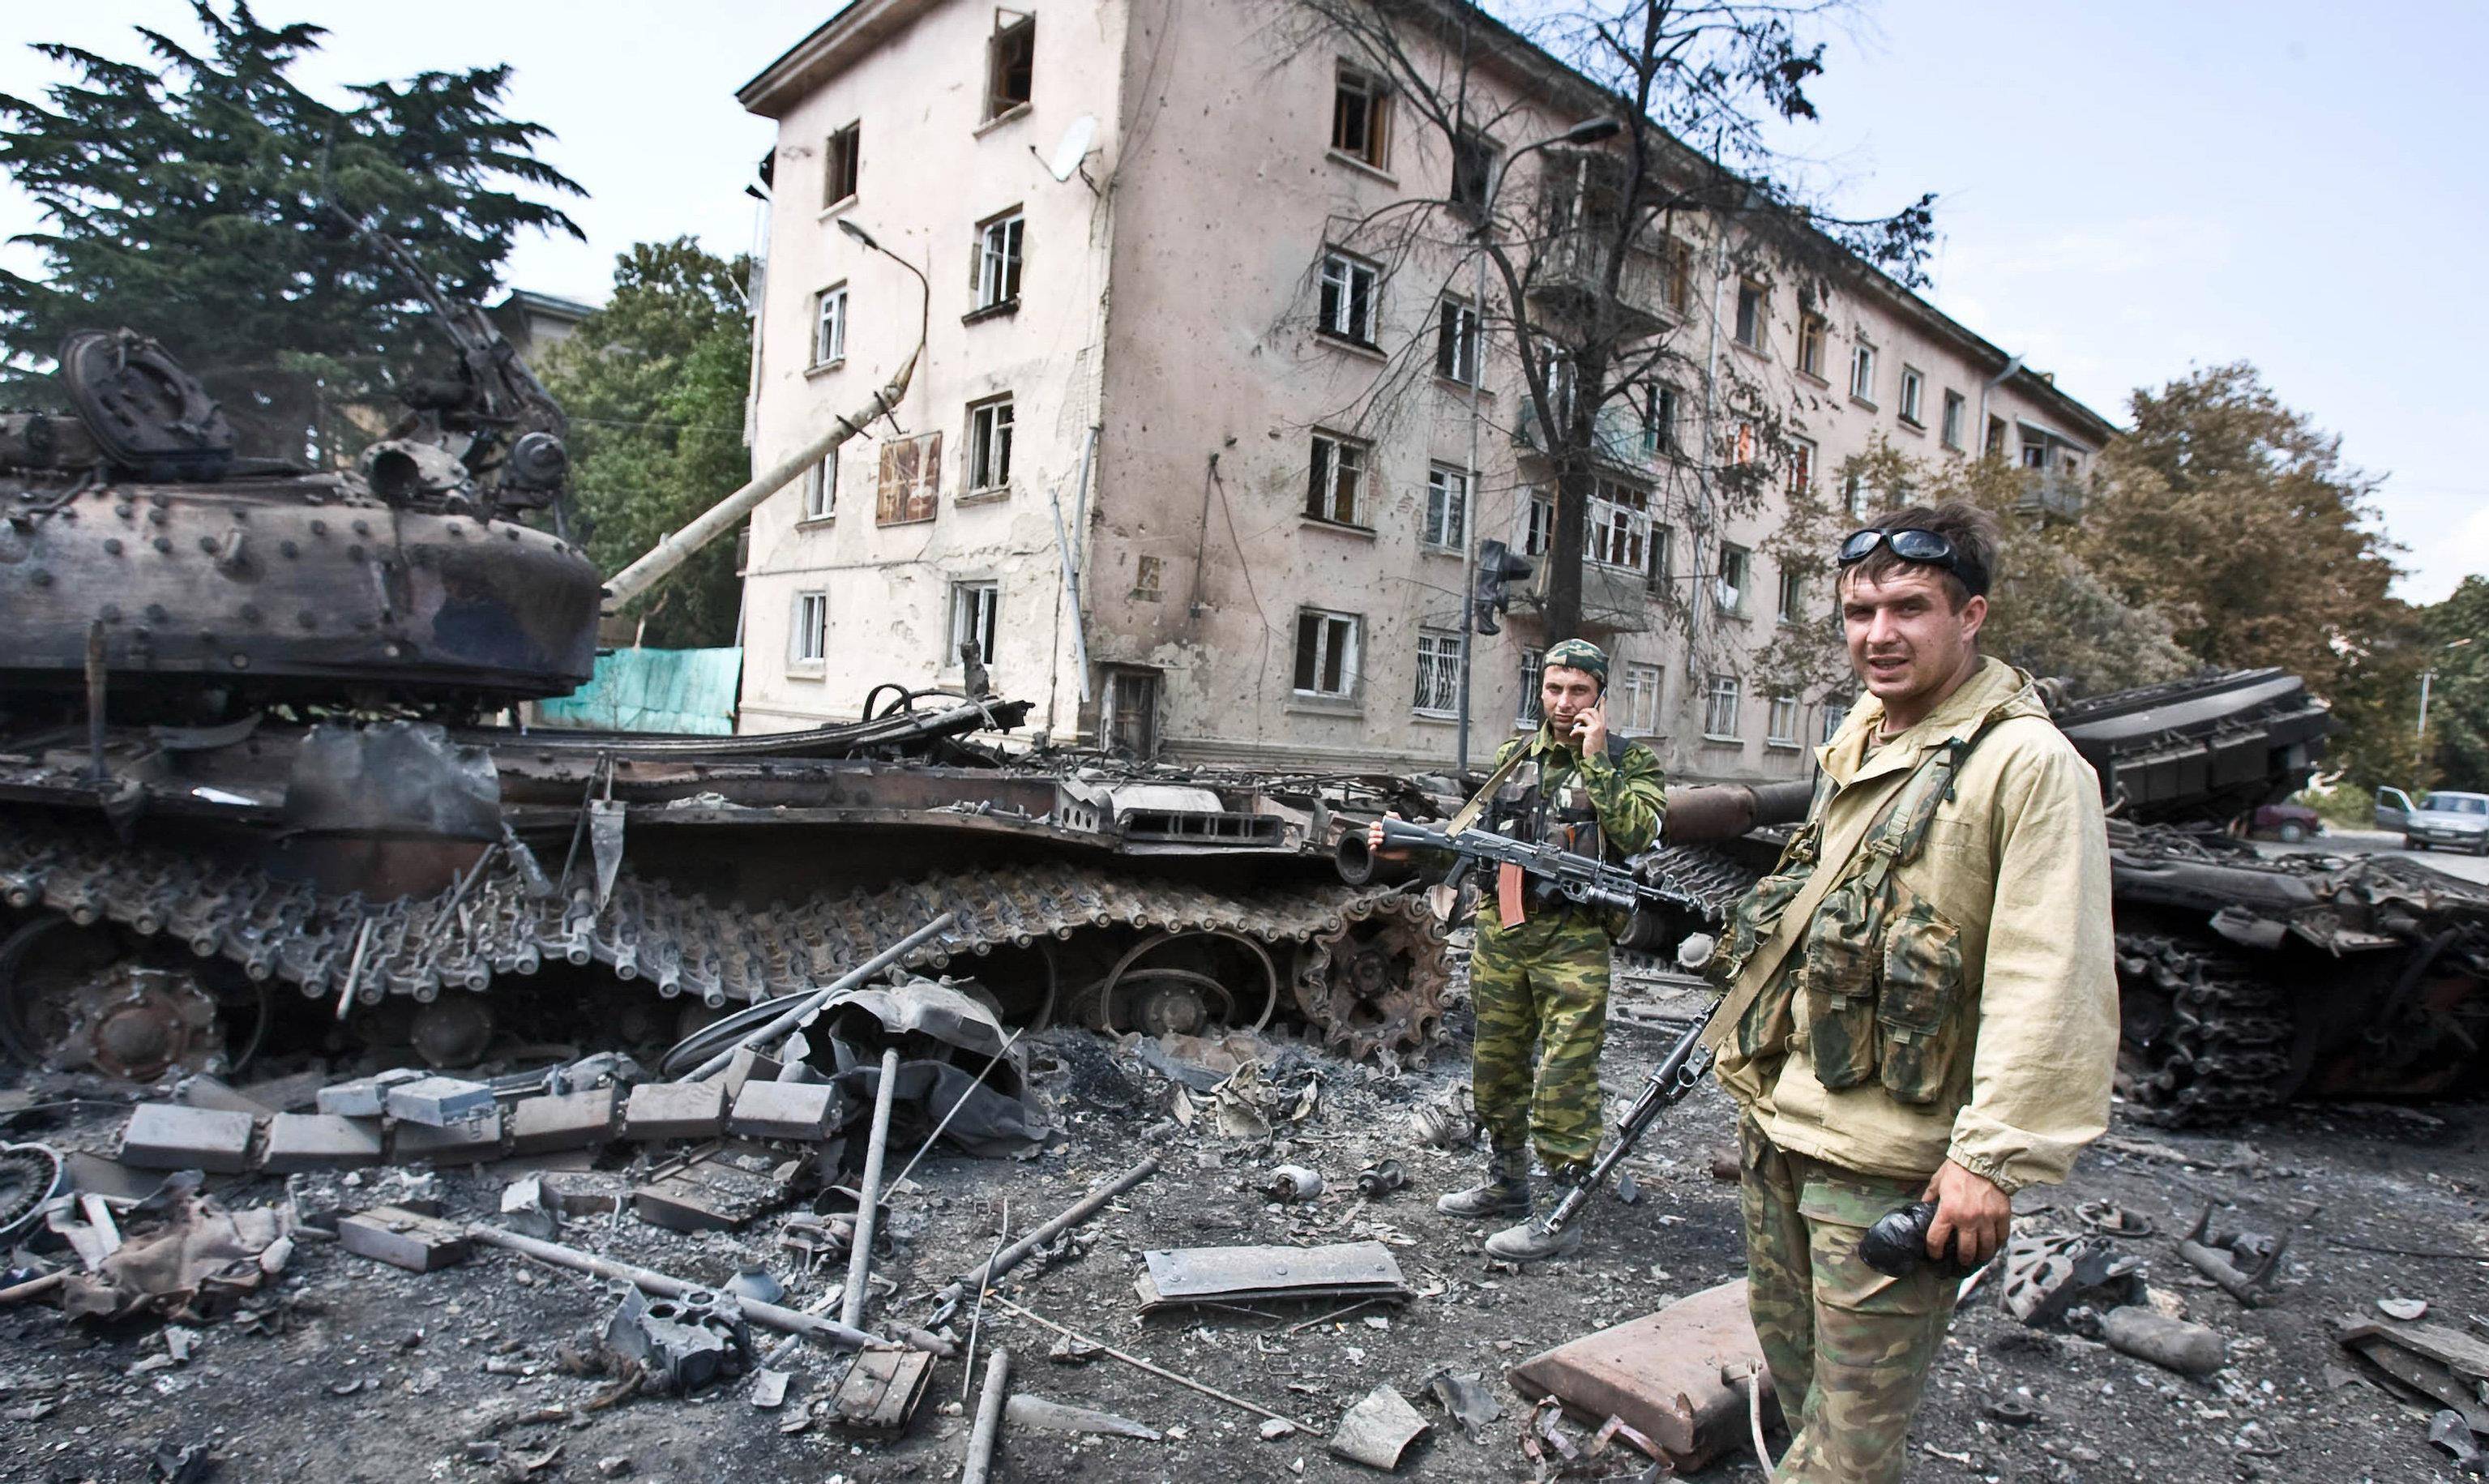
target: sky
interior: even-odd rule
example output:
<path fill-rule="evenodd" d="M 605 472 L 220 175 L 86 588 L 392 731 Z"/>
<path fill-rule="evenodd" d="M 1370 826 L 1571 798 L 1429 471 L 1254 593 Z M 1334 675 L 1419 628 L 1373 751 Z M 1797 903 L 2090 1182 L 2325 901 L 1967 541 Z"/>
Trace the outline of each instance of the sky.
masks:
<path fill-rule="evenodd" d="M 2472 374 L 2489 338 L 2489 296 L 2478 283 L 2479 243 L 2489 239 L 2489 94 L 2470 72 L 2489 45 L 2489 5 L 2404 0 L 2351 9 L 2294 0 L 1870 0 L 1827 29 L 1827 73 L 1812 88 L 1822 121 L 1784 135 L 1837 202 L 1855 214 L 1887 211 L 1932 189 L 1942 237 L 1929 298 L 2116 422 L 2131 390 L 2233 359 L 2254 362 L 2280 398 L 2341 436 L 2346 462 L 2384 480 L 2375 503 L 2408 571 L 2396 592 L 2417 603 L 2441 600 L 2468 574 L 2489 575 L 2489 468 L 2472 461 L 2489 434 Z M 619 0 L 593 7 L 428 0 L 418 26 L 343 0 L 259 0 L 264 20 L 312 19 L 333 32 L 300 74 L 310 88 L 507 60 L 516 70 L 507 109 L 557 131 L 543 156 L 590 192 L 565 206 L 588 239 L 525 239 L 508 265 L 513 285 L 592 301 L 604 297 L 614 256 L 634 242 L 692 234 L 722 254 L 753 245 L 757 204 L 743 192 L 774 131 L 734 103 L 733 90 L 835 10 L 835 0 L 710 0 L 699 7 Z M 90 0 L 12 30 L 134 59 L 137 24 L 193 38 L 186 0 Z M 21 45 L 0 45 L 0 93 L 37 93 L 60 71 Z M 0 182 L 0 237 L 39 226 L 32 204 Z M 0 262 L 31 270 L 25 249 L 0 247 Z"/>

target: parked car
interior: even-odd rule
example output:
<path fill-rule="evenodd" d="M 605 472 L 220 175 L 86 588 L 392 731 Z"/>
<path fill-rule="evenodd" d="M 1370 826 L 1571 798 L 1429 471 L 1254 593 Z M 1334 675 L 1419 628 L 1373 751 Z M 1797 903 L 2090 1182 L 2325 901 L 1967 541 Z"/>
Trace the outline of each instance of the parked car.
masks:
<path fill-rule="evenodd" d="M 2286 843 L 2298 843 L 2324 833 L 2324 824 L 2316 811 L 2303 805 L 2284 802 L 2263 805 L 2252 811 L 2247 822 L 2247 833 L 2258 838 L 2272 838 Z"/>
<path fill-rule="evenodd" d="M 2403 831 L 2406 849 L 2422 850 L 2441 845 L 2489 856 L 2489 793 L 2439 790 L 2428 792 L 2415 805 L 2407 792 L 2390 786 L 2378 788 L 2375 821 L 2378 828 Z"/>

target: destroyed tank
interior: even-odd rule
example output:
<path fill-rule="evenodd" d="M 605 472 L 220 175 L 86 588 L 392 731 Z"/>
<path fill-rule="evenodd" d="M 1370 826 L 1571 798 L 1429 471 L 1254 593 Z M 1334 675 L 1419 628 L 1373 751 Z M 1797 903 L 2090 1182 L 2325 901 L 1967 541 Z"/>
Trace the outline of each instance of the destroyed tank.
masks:
<path fill-rule="evenodd" d="M 72 335 L 58 373 L 74 415 L 7 414 L 0 433 L 0 1038 L 25 1061 L 127 1078 L 237 1069 L 273 1038 L 345 1035 L 461 1067 L 521 1042 L 664 1041 L 740 1003 L 819 985 L 947 911 L 953 920 L 907 966 L 967 973 L 1014 1019 L 1175 1033 L 1299 1020 L 1342 1054 L 1415 1063 L 1439 1040 L 1448 968 L 1442 927 L 1405 893 L 1344 886 L 1329 869 L 1339 810 L 1392 808 L 1406 789 L 1397 780 L 1203 778 L 1095 756 L 1004 752 L 1028 704 L 990 696 L 878 688 L 859 723 L 769 736 L 694 737 L 486 725 L 512 702 L 567 693 L 592 673 L 598 618 L 820 457 L 816 450 L 765 473 L 600 592 L 598 574 L 562 533 L 562 414 L 480 311 L 442 300 L 417 280 L 459 353 L 455 377 L 412 388 L 410 414 L 350 470 L 318 471 L 243 455 L 220 410 L 164 348 L 129 329 Z M 817 446 L 825 449 L 902 396 L 913 362 Z"/>
<path fill-rule="evenodd" d="M 2489 890 L 2402 857 L 2295 853 L 2269 858 L 2222 829 L 2242 812 L 2295 792 L 2321 759 L 2331 720 L 2296 675 L 2266 670 L 2216 673 L 2056 704 L 2055 719 L 2099 773 L 2107 806 L 2122 1026 L 2118 1090 L 2139 1118 L 2173 1125 L 2251 1112 L 2300 1098 L 2429 1096 L 2477 1091 L 2483 1078 L 2479 1047 L 2489 1037 Z M 1682 903 L 1667 936 L 1719 928 L 1730 905 L 1770 867 L 1784 835 L 1766 830 L 1727 845 L 1669 845 L 1645 858 L 1643 870 Z"/>

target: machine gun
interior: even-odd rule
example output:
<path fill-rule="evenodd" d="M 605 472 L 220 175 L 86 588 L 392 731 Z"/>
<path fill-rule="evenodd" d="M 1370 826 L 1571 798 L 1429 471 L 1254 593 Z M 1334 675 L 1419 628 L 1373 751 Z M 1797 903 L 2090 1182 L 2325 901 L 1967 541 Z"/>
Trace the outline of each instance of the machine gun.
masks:
<path fill-rule="evenodd" d="M 1383 846 L 1387 849 L 1446 851 L 1462 857 L 1465 864 L 1511 865 L 1543 882 L 1574 904 L 1625 910 L 1665 905 L 1672 899 L 1622 868 L 1553 845 L 1532 843 L 1472 827 L 1448 833 L 1388 818 L 1381 822 Z"/>

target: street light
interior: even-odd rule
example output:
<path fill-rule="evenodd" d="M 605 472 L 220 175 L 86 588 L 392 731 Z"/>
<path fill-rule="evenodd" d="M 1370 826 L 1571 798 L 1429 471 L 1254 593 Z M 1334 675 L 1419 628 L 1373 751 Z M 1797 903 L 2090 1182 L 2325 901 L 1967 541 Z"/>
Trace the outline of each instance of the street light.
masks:
<path fill-rule="evenodd" d="M 862 227 L 849 217 L 842 216 L 836 222 L 840 230 L 868 249 L 888 257 L 918 278 L 920 285 L 920 351 L 927 342 L 930 334 L 930 285 L 921 271 L 912 264 L 881 244 Z"/>
<path fill-rule="evenodd" d="M 2434 663 L 2424 671 L 2420 687 L 2415 750 L 2415 775 L 2424 766 L 2425 755 L 2427 715 L 2435 668 Z M 2474 640 L 2467 638 L 2449 642 L 2440 646 L 2442 650 L 2449 650 L 2472 645 Z"/>
<path fill-rule="evenodd" d="M 1558 134 L 1531 143 L 1490 162 L 1478 209 L 1475 236 L 1482 244 L 1473 253 L 1474 286 L 1472 309 L 1474 327 L 1471 357 L 1471 435 L 1463 515 L 1464 579 L 1461 600 L 1462 637 L 1458 688 L 1456 773 L 1467 775 L 1472 713 L 1472 652 L 1476 632 L 1477 541 L 1475 531 L 1480 468 L 1479 453 L 1485 341 L 1486 260 L 1483 244 L 1502 182 L 1510 164 L 1524 155 L 1557 145 L 1587 145 L 1614 137 L 1624 129 L 1621 120 L 1601 116 L 1579 124 Z"/>

